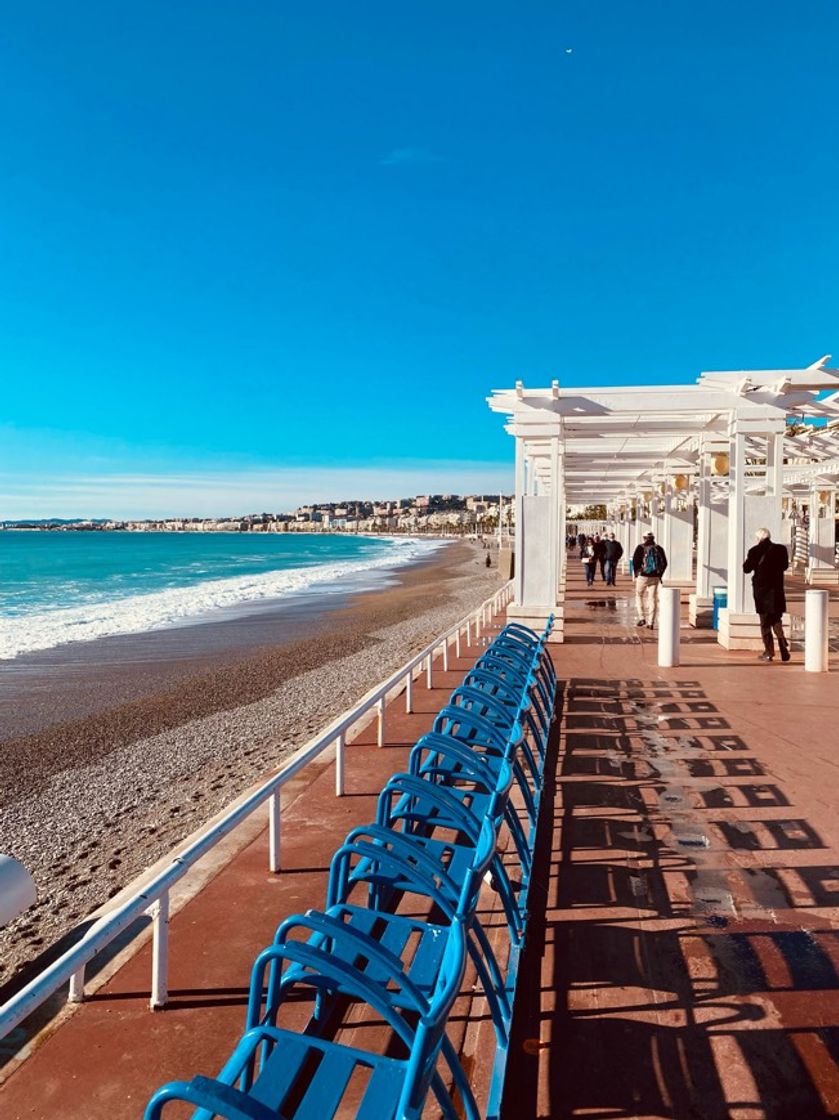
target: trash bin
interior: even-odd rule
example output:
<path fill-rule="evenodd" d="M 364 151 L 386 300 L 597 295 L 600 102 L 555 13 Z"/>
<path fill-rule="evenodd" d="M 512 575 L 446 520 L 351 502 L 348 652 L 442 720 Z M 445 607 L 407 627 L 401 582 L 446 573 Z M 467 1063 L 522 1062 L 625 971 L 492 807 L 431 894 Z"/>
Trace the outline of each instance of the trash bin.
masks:
<path fill-rule="evenodd" d="M 713 592 L 712 627 L 715 631 L 719 629 L 719 614 L 720 610 L 727 607 L 727 587 L 714 587 Z"/>

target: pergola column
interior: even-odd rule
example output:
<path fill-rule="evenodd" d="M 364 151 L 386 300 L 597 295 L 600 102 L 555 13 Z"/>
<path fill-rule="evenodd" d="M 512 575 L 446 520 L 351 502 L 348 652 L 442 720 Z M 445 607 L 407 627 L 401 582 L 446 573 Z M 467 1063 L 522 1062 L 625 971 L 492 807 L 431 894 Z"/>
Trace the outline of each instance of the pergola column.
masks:
<path fill-rule="evenodd" d="M 630 537 L 631 523 L 628 503 L 622 503 L 621 508 L 620 519 L 618 525 L 617 537 L 623 549 L 623 554 L 620 562 L 621 566 L 621 570 L 625 573 L 628 569 L 628 565 L 631 553 L 630 542 Z"/>
<path fill-rule="evenodd" d="M 763 645 L 752 593 L 751 576 L 743 573 L 742 566 L 748 549 L 755 543 L 754 534 L 759 527 L 766 527 L 775 541 L 780 537 L 782 505 L 783 420 L 746 420 L 735 413 L 730 426 L 727 579 L 728 605 L 719 615 L 719 642 L 727 649 L 762 649 Z M 760 465 L 753 465 L 751 474 L 747 473 L 747 438 L 757 436 L 766 438 L 766 451 L 761 492 L 746 492 L 750 483 L 757 491 L 761 490 Z"/>
<path fill-rule="evenodd" d="M 712 627 L 713 588 L 726 585 L 728 565 L 728 496 L 715 488 L 712 480 L 715 470 L 718 477 L 728 473 L 728 455 L 723 453 L 723 445 L 711 446 L 706 444 L 699 455 L 699 474 L 697 482 L 697 552 L 695 592 L 689 596 L 689 623 L 698 628 Z"/>
<path fill-rule="evenodd" d="M 636 500 L 637 515 L 634 525 L 634 531 L 632 543 L 632 550 L 642 543 L 644 535 L 652 530 L 650 504 L 652 497 L 649 491 L 638 492 Z"/>
<path fill-rule="evenodd" d="M 693 502 L 685 502 L 681 492 L 674 489 L 672 483 L 668 480 L 664 497 L 664 510 L 662 522 L 661 543 L 669 560 L 665 580 L 668 585 L 689 588 L 693 585 Z"/>
<path fill-rule="evenodd" d="M 559 424 L 549 438 L 547 469 L 542 457 L 542 476 L 537 473 L 533 458 L 528 455 L 528 440 L 526 435 L 516 433 L 516 555 L 514 585 L 514 600 L 508 607 L 507 618 L 541 630 L 549 613 L 556 615 L 552 641 L 563 641 L 562 590 L 565 519 L 565 493 Z M 540 449 L 545 445 L 542 437 Z"/>
<path fill-rule="evenodd" d="M 813 585 L 839 585 L 839 570 L 835 565 L 835 523 L 836 489 L 835 483 L 813 479 L 809 496 L 809 523 L 807 581 Z"/>
<path fill-rule="evenodd" d="M 669 499 L 666 483 L 656 483 L 650 505 L 651 515 L 651 528 L 657 543 L 663 546 L 665 532 L 664 525 Z"/>

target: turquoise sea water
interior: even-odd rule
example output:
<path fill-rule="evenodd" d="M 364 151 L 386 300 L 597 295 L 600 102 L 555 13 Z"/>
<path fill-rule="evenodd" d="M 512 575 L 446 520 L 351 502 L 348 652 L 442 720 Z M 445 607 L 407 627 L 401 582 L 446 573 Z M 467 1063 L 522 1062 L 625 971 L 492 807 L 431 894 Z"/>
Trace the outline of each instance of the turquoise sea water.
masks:
<path fill-rule="evenodd" d="M 440 546 L 436 543 L 410 539 L 308 534 L 37 532 L 1 531 L 0 536 L 0 660 L 70 642 L 148 630 L 218 617 L 219 611 L 314 590 L 323 593 L 344 589 L 348 580 L 413 561 Z"/>

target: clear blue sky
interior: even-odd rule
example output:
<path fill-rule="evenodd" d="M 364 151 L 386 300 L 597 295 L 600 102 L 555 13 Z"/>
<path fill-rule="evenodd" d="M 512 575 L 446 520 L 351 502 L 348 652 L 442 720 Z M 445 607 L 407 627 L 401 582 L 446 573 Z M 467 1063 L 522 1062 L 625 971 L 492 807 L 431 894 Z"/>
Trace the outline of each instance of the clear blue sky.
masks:
<path fill-rule="evenodd" d="M 0 411 L 0 515 L 229 511 L 261 507 L 266 489 L 273 509 L 306 497 L 343 497 L 363 481 L 385 496 L 427 476 L 439 486 L 509 479 L 512 444 L 483 402 L 489 390 L 514 382 L 579 384 L 691 380 L 703 369 L 801 365 L 838 348 L 839 6 L 834 0 L 467 2 L 288 3 L 276 0 L 115 3 L 3 3 L 0 27 L 0 334 L 4 383 Z"/>

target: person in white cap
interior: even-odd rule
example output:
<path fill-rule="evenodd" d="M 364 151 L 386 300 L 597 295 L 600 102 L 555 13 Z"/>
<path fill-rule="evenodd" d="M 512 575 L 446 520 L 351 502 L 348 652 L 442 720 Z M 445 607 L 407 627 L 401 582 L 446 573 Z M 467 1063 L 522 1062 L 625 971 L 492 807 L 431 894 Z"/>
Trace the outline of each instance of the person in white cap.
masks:
<path fill-rule="evenodd" d="M 652 531 L 644 535 L 643 542 L 636 547 L 632 560 L 633 576 L 635 580 L 635 595 L 637 618 L 636 626 L 654 629 L 658 606 L 659 587 L 667 565 L 667 559 L 663 548 L 656 543 Z"/>

